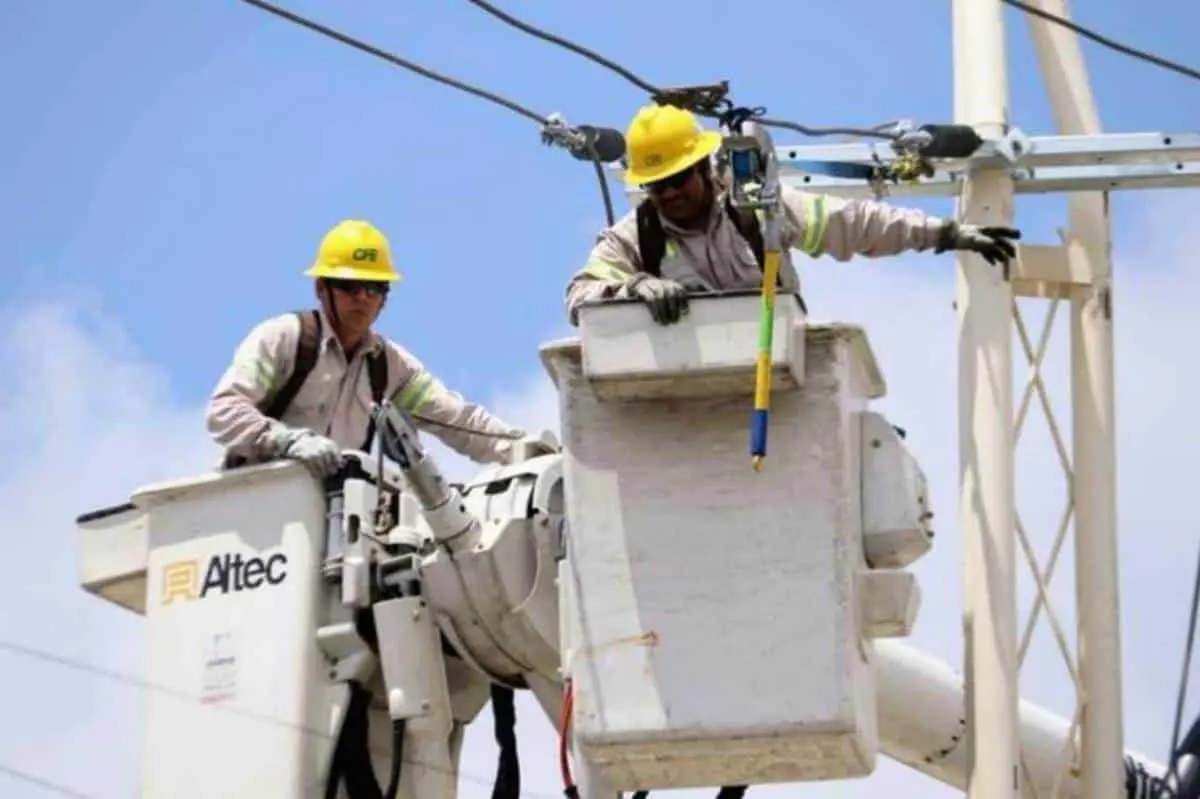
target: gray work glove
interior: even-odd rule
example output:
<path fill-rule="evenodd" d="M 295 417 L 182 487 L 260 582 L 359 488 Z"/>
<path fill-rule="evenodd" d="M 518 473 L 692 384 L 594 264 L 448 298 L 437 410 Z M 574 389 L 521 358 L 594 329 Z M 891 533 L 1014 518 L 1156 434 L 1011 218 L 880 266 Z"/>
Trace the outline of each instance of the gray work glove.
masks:
<path fill-rule="evenodd" d="M 949 250 L 967 250 L 977 252 L 992 265 L 1007 264 L 1016 254 L 1016 249 L 1011 240 L 1020 239 L 1020 231 L 1014 228 L 995 226 L 980 226 L 961 224 L 954 221 L 947 221 L 941 230 L 935 252 L 940 253 Z"/>
<path fill-rule="evenodd" d="M 342 452 L 338 444 L 331 439 L 308 431 L 302 431 L 287 444 L 282 456 L 303 462 L 316 477 L 324 477 L 332 474 L 339 470 Z"/>
<path fill-rule="evenodd" d="M 676 281 L 655 277 L 645 273 L 639 273 L 629 284 L 630 292 L 647 305 L 654 320 L 661 325 L 676 323 L 688 310 L 688 294 L 686 288 Z"/>

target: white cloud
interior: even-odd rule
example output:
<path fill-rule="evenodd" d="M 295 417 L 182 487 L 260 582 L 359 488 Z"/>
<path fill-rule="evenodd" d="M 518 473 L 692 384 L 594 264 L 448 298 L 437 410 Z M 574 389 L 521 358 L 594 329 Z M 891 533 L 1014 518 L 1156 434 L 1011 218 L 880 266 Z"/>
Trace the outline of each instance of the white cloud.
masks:
<path fill-rule="evenodd" d="M 67 304 L 5 309 L 6 328 L 0 342 L 0 358 L 6 378 L 0 397 L 0 443 L 9 455 L 0 471 L 0 505 L 5 511 L 5 557 L 0 563 L 0 639 L 122 674 L 139 674 L 144 650 L 138 617 L 86 596 L 80 588 L 74 517 L 82 512 L 122 501 L 136 484 L 202 468 L 216 456 L 200 435 L 201 416 L 172 403 L 160 370 L 140 361 L 117 327 L 84 300 Z M 118 681 L 0 649 L 0 702 L 9 721 L 0 735 L 0 764 L 45 777 L 92 797 L 128 796 L 134 792 L 139 734 L 139 691 Z M 51 795 L 0 776 L 0 794 L 14 797 Z"/>
<path fill-rule="evenodd" d="M 7 512 L 6 557 L 0 564 L 0 637 L 128 674 L 140 674 L 143 642 L 137 618 L 84 595 L 78 587 L 74 516 L 92 507 L 119 501 L 138 483 L 208 467 L 214 455 L 203 434 L 199 411 L 173 402 L 161 370 L 141 359 L 111 322 L 86 303 L 7 311 L 0 356 L 7 377 L 0 387 L 0 443 L 10 458 L 0 470 L 0 501 Z M 1119 409 L 1121 557 L 1127 743 L 1161 759 L 1168 743 L 1197 537 L 1191 525 L 1191 470 L 1200 435 L 1192 420 L 1195 298 L 1200 287 L 1200 263 L 1189 259 L 1200 239 L 1179 237 L 1179 220 L 1196 217 L 1200 202 L 1178 203 L 1144 203 L 1145 215 L 1119 223 L 1116 302 Z M 940 533 L 935 551 L 918 567 L 926 599 L 913 643 L 957 665 L 960 659 L 961 553 L 956 522 L 956 357 L 952 259 L 928 257 L 839 264 L 823 261 L 807 266 L 806 295 L 819 317 L 864 320 L 891 389 L 879 407 L 905 429 L 931 480 Z M 0 763 L 40 775 L 91 797 L 129 797 L 137 783 L 140 690 L 120 682 L 0 650 L 0 699 L 7 719 L 23 718 L 0 735 Z M 1023 518 L 1043 553 L 1058 516 L 1053 453 L 1032 417 L 1022 450 L 1018 486 Z M 524 788 L 536 795 L 559 797 L 552 732 L 530 696 L 517 700 Z M 554 426 L 558 401 L 540 367 L 490 400 L 493 410 L 522 427 Z M 1066 680 L 1051 638 L 1037 635 L 1022 679 L 1023 694 L 1062 714 L 1070 712 Z M 884 789 L 907 795 L 950 796 L 949 790 L 886 759 L 870 780 L 808 787 L 808 796 L 868 796 Z M 485 797 L 496 766 L 487 708 L 467 739 L 463 792 Z M 1066 308 L 1062 308 L 1049 374 L 1057 407 L 1066 409 Z M 0 794 L 16 797 L 52 795 L 0 776 Z M 1072 563 L 1069 548 L 1060 560 L 1055 596 L 1064 599 Z M 775 799 L 793 786 L 753 787 L 751 796 Z M 452 477 L 470 473 L 467 463 L 446 461 Z"/>

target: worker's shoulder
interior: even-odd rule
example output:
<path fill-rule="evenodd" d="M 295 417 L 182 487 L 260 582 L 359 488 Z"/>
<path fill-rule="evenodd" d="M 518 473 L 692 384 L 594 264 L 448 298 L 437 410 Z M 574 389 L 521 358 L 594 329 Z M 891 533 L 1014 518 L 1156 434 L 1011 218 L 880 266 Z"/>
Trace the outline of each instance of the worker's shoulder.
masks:
<path fill-rule="evenodd" d="M 276 354 L 282 357 L 290 357 L 299 339 L 301 328 L 300 318 L 297 312 L 287 312 L 271 316 L 258 322 L 252 326 L 243 339 L 243 348 L 252 348 L 260 357 L 264 354 Z"/>
<path fill-rule="evenodd" d="M 621 239 L 636 239 L 636 234 L 638 225 L 637 218 L 638 211 L 636 205 L 622 216 L 602 229 L 599 238 L 603 238 L 606 236 L 614 236 Z"/>
<path fill-rule="evenodd" d="M 294 340 L 299 336 L 301 329 L 301 321 L 299 312 L 290 311 L 271 316 L 256 323 L 250 331 L 250 335 L 269 340 L 290 339 Z"/>
<path fill-rule="evenodd" d="M 388 357 L 388 361 L 399 367 L 405 373 L 425 370 L 424 366 L 420 359 L 409 349 L 395 340 L 379 334 L 379 339 Z"/>

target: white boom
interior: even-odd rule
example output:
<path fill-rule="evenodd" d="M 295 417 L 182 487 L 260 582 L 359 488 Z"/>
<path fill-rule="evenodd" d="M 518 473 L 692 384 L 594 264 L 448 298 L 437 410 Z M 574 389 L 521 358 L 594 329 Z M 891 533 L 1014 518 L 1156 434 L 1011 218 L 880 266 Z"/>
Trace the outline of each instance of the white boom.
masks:
<path fill-rule="evenodd" d="M 402 418 L 390 409 L 380 427 L 382 459 L 351 453 L 339 478 L 322 485 L 295 463 L 261 465 L 140 488 L 126 505 L 80 517 L 84 588 L 146 616 L 150 653 L 142 797 L 321 797 L 331 773 L 352 783 L 369 771 L 406 799 L 454 799 L 462 729 L 481 711 L 492 683 L 533 691 L 556 727 L 566 696 L 571 698 L 570 731 L 580 795 L 592 799 L 621 791 L 860 778 L 873 772 L 879 751 L 959 789 L 969 784 L 967 748 L 962 744 L 963 682 L 950 669 L 903 644 L 915 621 L 920 591 L 906 567 L 931 548 L 927 487 L 900 434 L 868 404 L 885 393 L 883 377 L 861 328 L 808 322 L 794 297 L 779 297 L 773 353 L 772 450 L 763 473 L 752 471 L 746 454 L 759 300 L 755 294 L 693 299 L 690 314 L 673 327 L 656 326 L 638 303 L 609 303 L 582 309 L 579 338 L 546 344 L 541 355 L 562 396 L 562 446 L 521 452 L 511 465 L 487 467 L 462 487 L 447 485 Z M 1070 724 L 1023 702 L 1016 725 L 1032 781 L 1045 796 L 1056 779 Z M 1084 797 L 1078 777 L 1067 775 L 1058 795 Z M 1131 754 L 1151 774 L 1163 767 Z M 356 722 L 370 718 L 370 742 Z"/>

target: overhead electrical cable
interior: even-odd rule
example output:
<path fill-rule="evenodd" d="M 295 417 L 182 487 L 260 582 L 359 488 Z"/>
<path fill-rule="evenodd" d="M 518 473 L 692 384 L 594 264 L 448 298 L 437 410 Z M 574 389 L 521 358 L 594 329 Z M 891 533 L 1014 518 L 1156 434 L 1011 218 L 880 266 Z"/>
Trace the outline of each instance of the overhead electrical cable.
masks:
<path fill-rule="evenodd" d="M 79 792 L 65 785 L 37 775 L 0 763 L 0 775 L 5 776 L 13 780 L 37 787 L 51 793 L 70 799 L 93 799 L 93 797 Z"/>
<path fill-rule="evenodd" d="M 162 685 L 157 685 L 139 677 L 123 673 L 82 660 L 36 648 L 10 640 L 0 639 L 0 652 L 56 665 L 95 677 L 125 684 L 138 689 L 152 691 L 186 701 L 202 703 L 198 697 L 181 690 Z M 274 716 L 224 705 L 206 704 L 205 708 L 234 715 L 269 726 L 295 731 L 308 736 L 329 740 L 333 737 L 330 733 Z M 464 780 L 484 786 L 492 786 L 492 781 L 460 769 L 456 773 Z M 403 761 L 407 764 L 418 765 L 430 770 L 448 773 L 442 766 L 406 756 Z M 36 776 L 20 773 L 10 767 L 0 764 L 0 774 L 8 774 L 14 778 L 26 781 L 36 780 Z M 536 799 L 556 799 L 548 794 L 532 792 L 523 789 L 520 795 Z M 372 751 L 382 756 L 391 755 L 387 749 L 372 746 Z M 68 794 L 81 799 L 90 799 L 79 794 Z"/>
<path fill-rule="evenodd" d="M 247 3 L 299 25 L 434 81 L 497 104 L 525 118 L 543 125 L 550 124 L 547 117 L 502 96 L 450 77 L 388 52 L 310 19 L 263 0 L 242 0 Z"/>
<path fill-rule="evenodd" d="M 656 102 L 665 103 L 674 100 L 674 92 L 660 88 L 613 61 L 581 45 L 519 19 L 485 0 L 468 0 L 466 1 L 509 25 L 527 34 L 575 53 L 616 73 L 635 86 L 651 95 Z M 762 116 L 766 109 L 756 109 L 754 115 L 756 121 L 761 124 L 794 131 L 807 136 L 839 135 L 888 139 L 896 137 L 886 129 L 895 127 L 896 123 L 890 122 L 867 129 L 851 127 L 830 127 L 818 128 Z M 706 103 L 698 103 L 687 109 L 702 116 L 719 119 L 723 114 Z"/>
<path fill-rule="evenodd" d="M 1131 57 L 1148 62 L 1191 78 L 1200 80 L 1200 70 L 1185 66 L 1149 52 L 1123 44 L 1073 21 L 1051 13 L 1021 0 L 1003 0 L 1003 2 L 1026 13 L 1071 30 L 1079 35 L 1104 46 Z"/>
<path fill-rule="evenodd" d="M 242 0 L 253 6 L 433 81 L 496 104 L 518 115 L 541 125 L 543 143 L 561 145 L 575 157 L 592 163 L 599 183 L 609 223 L 614 221 L 611 198 L 603 168 L 603 162 L 617 160 L 622 154 L 606 153 L 604 145 L 611 141 L 611 137 L 605 137 L 604 130 L 589 126 L 570 127 L 557 115 L 543 115 L 505 97 L 432 70 L 310 19 L 264 0 Z"/>

